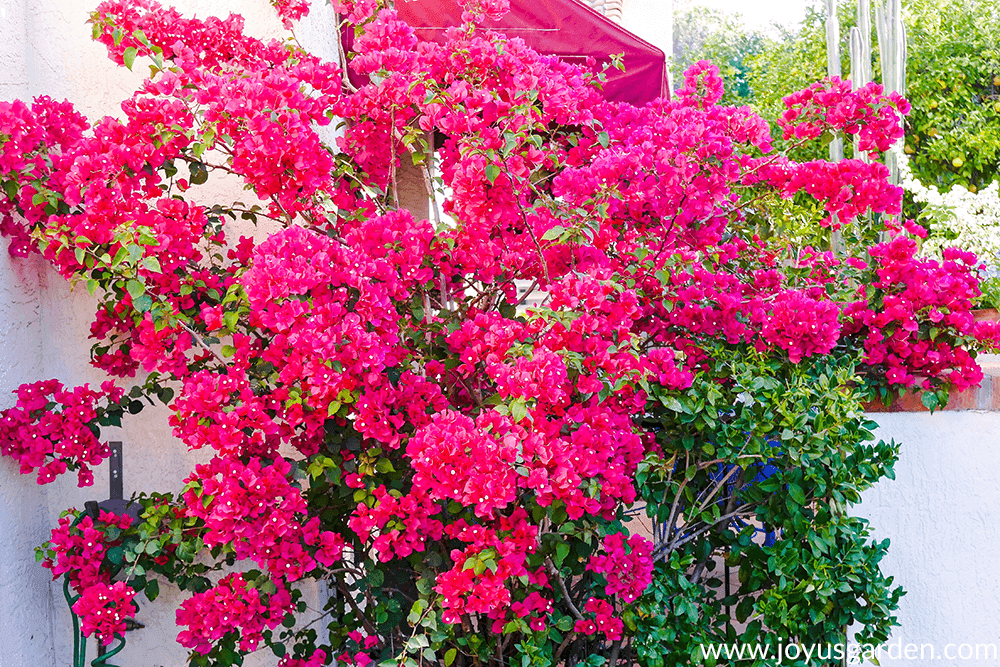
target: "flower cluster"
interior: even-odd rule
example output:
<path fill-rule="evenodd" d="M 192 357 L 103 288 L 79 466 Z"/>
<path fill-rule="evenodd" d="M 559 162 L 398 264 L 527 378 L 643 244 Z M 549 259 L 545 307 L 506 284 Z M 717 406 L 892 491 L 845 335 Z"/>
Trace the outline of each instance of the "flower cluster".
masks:
<path fill-rule="evenodd" d="M 177 624 L 187 628 L 179 633 L 178 642 L 200 654 L 208 654 L 214 643 L 231 633 L 238 634 L 240 651 L 250 652 L 256 649 L 266 628 L 273 629 L 283 620 L 292 607 L 290 594 L 277 579 L 275 592 L 266 595 L 256 586 L 259 582 L 248 582 L 242 574 L 234 573 L 222 578 L 217 585 L 184 601 L 176 612 Z"/>
<path fill-rule="evenodd" d="M 434 517 L 438 509 L 431 498 L 419 489 L 415 489 L 405 496 L 391 493 L 383 485 L 373 490 L 374 505 L 370 507 L 364 502 L 358 504 L 353 515 L 348 521 L 349 528 L 366 544 L 374 533 L 378 533 L 371 544 L 381 561 L 390 561 L 394 556 L 406 557 L 415 552 L 423 552 L 427 547 L 429 542 L 440 539 L 442 534 L 442 522 Z"/>
<path fill-rule="evenodd" d="M 604 575 L 607 581 L 605 591 L 607 595 L 620 597 L 624 602 L 631 602 L 641 595 L 651 581 L 653 565 L 652 554 L 652 544 L 641 535 L 633 535 L 627 539 L 623 533 L 612 533 L 603 539 L 603 555 L 594 556 L 588 565 L 588 569 Z"/>
<path fill-rule="evenodd" d="M 293 23 L 301 19 L 309 13 L 309 3 L 305 0 L 271 0 L 271 4 L 275 9 L 285 28 L 291 28 Z"/>
<path fill-rule="evenodd" d="M 341 536 L 319 531 L 319 519 L 302 520 L 308 509 L 299 490 L 291 485 L 288 478 L 292 466 L 280 457 L 265 467 L 260 458 L 253 458 L 246 464 L 227 458 L 215 458 L 211 463 L 197 467 L 195 474 L 187 480 L 189 488 L 185 494 L 188 516 L 203 520 L 205 525 L 204 541 L 209 547 L 222 546 L 231 549 L 238 559 L 251 559 L 269 571 L 273 577 L 295 581 L 317 567 L 317 560 L 328 566 L 339 560 L 343 546 Z M 315 557 L 308 547 L 319 547 Z"/>
<path fill-rule="evenodd" d="M 55 379 L 20 386 L 15 392 L 18 398 L 16 406 L 0 412 L 0 452 L 20 462 L 22 474 L 28 474 L 37 469 L 38 483 L 45 484 L 54 481 L 57 476 L 69 470 L 77 470 L 79 487 L 93 484 L 92 467 L 100 464 L 110 453 L 107 444 L 98 440 L 98 417 L 97 404 L 102 401 L 116 403 L 122 399 L 124 392 L 109 381 L 103 384 L 100 391 L 91 390 L 88 385 L 68 389 Z"/>
<path fill-rule="evenodd" d="M 440 593 L 445 622 L 451 624 L 460 623 L 463 615 L 481 613 L 493 619 L 495 627 L 502 628 L 510 610 L 519 616 L 528 611 L 547 611 L 550 606 L 541 595 L 529 595 L 523 602 L 511 604 L 511 587 L 514 581 L 522 577 L 531 587 L 548 587 L 548 578 L 542 570 L 532 570 L 527 567 L 527 556 L 538 549 L 538 529 L 528 522 L 528 517 L 523 509 L 517 509 L 508 517 L 501 517 L 490 525 L 470 524 L 462 519 L 447 527 L 446 534 L 453 539 L 467 543 L 467 548 L 453 550 L 450 556 L 454 563 L 451 570 L 439 574 L 434 591 Z"/>
<path fill-rule="evenodd" d="M 573 627 L 575 631 L 589 636 L 601 631 L 609 641 L 615 641 L 621 639 L 624 626 L 623 622 L 614 616 L 614 607 L 607 601 L 592 597 L 584 606 L 584 611 L 594 615 L 593 619 L 578 620 Z"/>
<path fill-rule="evenodd" d="M 980 340 L 996 346 L 1000 341 L 1000 325 L 992 322 L 976 322 L 970 311 L 973 299 L 980 294 L 974 269 L 979 265 L 974 254 L 952 248 L 945 249 L 942 263 L 917 256 L 917 243 L 909 237 L 899 236 L 889 242 L 874 246 L 870 252 L 876 264 L 877 281 L 869 288 L 869 301 L 852 304 L 844 312 L 852 318 L 848 331 L 865 330 L 864 348 L 867 363 L 884 368 L 885 379 L 890 383 L 910 386 L 918 382 L 918 377 L 943 380 L 958 391 L 976 385 L 982 380 L 982 371 L 961 342 L 968 339 Z"/>
<path fill-rule="evenodd" d="M 702 60 L 691 66 L 685 73 L 683 86 L 677 90 L 677 96 L 682 99 L 685 103 L 705 108 L 715 104 L 723 97 L 723 82 L 717 67 L 706 61 Z"/>
<path fill-rule="evenodd" d="M 762 328 L 762 339 L 788 352 L 790 361 L 796 363 L 811 355 L 829 353 L 837 343 L 840 334 L 839 309 L 836 304 L 829 301 L 818 301 L 798 291 L 783 291 L 776 295 L 771 305 L 772 309 Z"/>
<path fill-rule="evenodd" d="M 64 575 L 69 577 L 70 585 L 81 595 L 94 586 L 107 586 L 110 581 L 110 572 L 102 567 L 107 549 L 120 543 L 117 539 L 109 539 L 109 531 L 116 533 L 131 526 L 132 518 L 128 515 L 117 516 L 111 513 L 101 511 L 96 522 L 89 514 L 77 515 L 70 513 L 60 518 L 58 527 L 52 530 L 42 565 L 51 570 L 54 579 Z"/>
<path fill-rule="evenodd" d="M 883 163 L 858 160 L 843 160 L 835 163 L 816 161 L 799 164 L 788 160 L 779 160 L 764 165 L 759 172 L 761 178 L 765 178 L 787 198 L 801 192 L 807 193 L 816 199 L 824 202 L 824 207 L 831 215 L 827 225 L 835 229 L 850 223 L 852 219 L 869 211 L 897 216 L 901 211 L 901 189 L 888 182 L 889 171 Z"/>
<path fill-rule="evenodd" d="M 72 607 L 74 613 L 80 617 L 82 633 L 87 637 L 96 634 L 103 645 L 109 645 L 116 636 L 122 636 L 126 629 L 126 619 L 132 616 L 137 609 L 132 601 L 136 592 L 120 580 L 110 585 L 103 583 L 95 584 L 86 588 Z"/>
<path fill-rule="evenodd" d="M 510 10 L 510 0 L 460 0 L 460 4 L 463 8 L 462 19 L 464 21 L 480 22 L 487 17 L 495 20 L 499 19 Z"/>
<path fill-rule="evenodd" d="M 547 598 L 537 591 L 532 591 L 521 601 L 516 601 L 511 603 L 511 610 L 516 617 L 521 618 L 526 618 L 530 628 L 536 632 L 542 632 L 546 627 L 546 617 L 553 611 L 554 607 L 551 599 Z"/>
<path fill-rule="evenodd" d="M 515 500 L 519 478 L 514 471 L 519 451 L 517 436 L 507 426 L 506 433 L 500 433 L 502 439 L 487 434 L 469 418 L 452 412 L 438 413 L 432 422 L 411 439 L 407 451 L 412 460 L 415 473 L 414 487 L 425 490 L 436 500 L 449 498 L 474 507 L 477 516 L 490 517 L 497 510 L 502 510 Z M 480 420 L 481 425 L 487 422 L 487 412 Z M 504 420 L 500 418 L 495 420 L 502 429 Z"/>
<path fill-rule="evenodd" d="M 851 82 L 834 77 L 783 98 L 787 109 L 778 122 L 782 128 L 785 140 L 794 137 L 801 139 L 817 138 L 827 131 L 838 131 L 859 135 L 859 149 L 874 157 L 890 148 L 903 134 L 898 114 L 907 115 L 910 109 L 910 104 L 895 91 L 884 97 L 882 85 L 872 82 L 855 91 L 851 90 Z"/>
<path fill-rule="evenodd" d="M 327 654 L 324 650 L 318 649 L 312 653 L 310 657 L 306 659 L 297 659 L 287 655 L 278 662 L 278 667 L 322 667 L 326 664 Z M 353 664 L 366 664 L 354 662 Z"/>

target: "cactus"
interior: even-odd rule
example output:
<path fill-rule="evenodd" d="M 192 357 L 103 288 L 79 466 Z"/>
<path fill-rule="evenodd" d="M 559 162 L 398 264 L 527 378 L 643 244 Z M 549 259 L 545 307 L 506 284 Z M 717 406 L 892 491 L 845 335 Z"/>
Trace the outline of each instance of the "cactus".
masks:
<path fill-rule="evenodd" d="M 837 14 L 837 0 L 826 0 L 827 18 L 826 23 L 827 63 L 827 73 L 829 77 L 838 77 L 842 76 L 841 67 L 839 42 L 840 26 Z M 843 159 L 843 138 L 837 137 L 829 144 L 830 158 L 831 162 L 837 162 Z"/>
<path fill-rule="evenodd" d="M 851 78 L 854 91 L 872 81 L 871 60 L 871 35 L 870 4 L 869 0 L 858 0 L 856 19 L 856 26 L 851 29 L 849 37 L 851 64 Z"/>
<path fill-rule="evenodd" d="M 829 77 L 840 77 L 842 73 L 841 68 L 839 39 L 840 35 L 840 26 L 837 14 L 837 0 L 826 0 L 827 18 L 826 22 L 827 72 Z M 843 139 L 837 135 L 831 142 L 829 146 L 830 162 L 838 162 L 844 159 L 844 150 Z M 846 250 L 842 233 L 838 230 L 831 233 L 831 249 L 838 254 L 843 254 Z"/>
<path fill-rule="evenodd" d="M 882 85 L 886 92 L 894 91 L 905 95 L 906 73 L 906 37 L 901 15 L 901 0 L 876 0 L 875 13 L 875 23 L 882 73 Z M 871 58 L 871 9 L 870 0 L 857 0 L 857 25 L 851 28 L 849 36 L 849 49 L 852 87 L 856 90 L 872 81 Z M 841 76 L 839 37 L 839 21 L 837 15 L 837 0 L 826 0 L 827 17 L 826 28 L 828 76 Z M 885 156 L 885 162 L 890 172 L 890 182 L 899 185 L 899 171 L 894 150 L 889 150 Z M 839 138 L 830 143 L 830 160 L 835 161 L 843 160 L 843 144 Z M 835 251 L 842 251 L 842 239 L 838 232 L 833 234 L 832 245 Z M 865 160 L 855 145 L 855 156 Z"/>
<path fill-rule="evenodd" d="M 901 18 L 901 0 L 882 0 L 875 9 L 876 27 L 882 69 L 883 85 L 886 91 L 894 91 L 902 95 L 906 95 L 906 67 L 907 49 L 905 29 Z M 900 180 L 895 151 L 890 150 L 886 156 L 886 164 L 890 171 L 890 182 L 898 185 Z"/>
<path fill-rule="evenodd" d="M 852 90 L 858 90 L 872 81 L 871 55 L 871 38 L 870 5 L 869 0 L 857 0 L 856 26 L 851 28 L 849 38 Z M 855 136 L 854 143 L 854 157 L 867 161 L 867 156 L 861 153 L 859 146 L 860 138 Z"/>

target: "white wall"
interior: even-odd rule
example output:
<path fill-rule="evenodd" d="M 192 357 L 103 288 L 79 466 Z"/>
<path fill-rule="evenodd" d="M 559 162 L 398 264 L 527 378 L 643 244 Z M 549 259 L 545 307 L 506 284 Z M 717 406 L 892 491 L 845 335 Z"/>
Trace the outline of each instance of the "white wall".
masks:
<path fill-rule="evenodd" d="M 17 464 L 3 456 L 0 460 L 0 600 L 4 600 L 4 611 L 0 616 L 0 667 L 20 667 L 27 664 L 54 664 L 51 624 L 52 601 L 48 573 L 35 563 L 33 549 L 48 536 L 47 499 L 45 489 L 37 485 L 33 478 L 20 476 Z M 10 392 L 22 383 L 39 379 L 43 369 L 39 280 L 40 263 L 36 260 L 11 260 L 4 244 L 0 254 L 0 407 L 13 404 Z M 28 94 L 28 41 L 26 37 L 28 17 L 24 1 L 8 0 L 0 5 L 0 100 L 8 101 Z"/>
<path fill-rule="evenodd" d="M 963 644 L 993 644 L 1000 653 L 1000 578 L 995 559 L 1000 545 L 1000 412 L 967 411 L 963 412 L 869 414 L 880 426 L 877 437 L 902 443 L 894 480 L 884 480 L 864 495 L 864 501 L 855 513 L 870 520 L 876 540 L 888 537 L 891 541 L 882 569 L 908 592 L 901 600 L 898 616 L 900 625 L 893 634 L 889 644 L 932 644 L 941 655 L 951 643 L 950 655 L 959 656 Z M 927 648 L 924 660 L 895 660 L 885 653 L 880 665 L 998 665 L 1000 659 L 947 661 L 944 656 L 932 660 Z"/>

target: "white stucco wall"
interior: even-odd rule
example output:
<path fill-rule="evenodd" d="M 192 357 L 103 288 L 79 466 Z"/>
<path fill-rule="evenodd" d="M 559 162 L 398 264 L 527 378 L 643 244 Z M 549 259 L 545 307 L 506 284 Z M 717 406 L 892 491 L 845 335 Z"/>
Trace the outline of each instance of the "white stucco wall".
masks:
<path fill-rule="evenodd" d="M 923 660 L 894 659 L 898 653 L 884 653 L 880 665 L 970 665 L 1000 665 L 1000 658 L 986 659 L 982 651 L 979 660 L 947 660 L 944 653 L 950 643 L 949 656 L 974 655 L 961 645 L 990 644 L 1000 653 L 1000 585 L 995 557 L 1000 543 L 1000 412 L 967 411 L 963 412 L 869 414 L 880 426 L 877 437 L 902 443 L 895 480 L 883 480 L 866 494 L 855 514 L 870 519 L 875 539 L 890 538 L 891 543 L 882 569 L 908 592 L 901 600 L 898 618 L 900 625 L 894 632 L 889 645 L 932 644 L 939 657 L 931 660 L 930 648 L 925 649 Z"/>
<path fill-rule="evenodd" d="M 48 573 L 35 563 L 33 550 L 48 534 L 47 499 L 45 489 L 38 486 L 32 478 L 21 476 L 17 464 L 6 458 L 0 458 L 0 600 L 4 600 L 4 610 L 0 616 L 0 667 L 20 667 L 27 664 L 54 664 L 51 618 L 52 601 Z M 43 368 L 39 282 L 40 263 L 36 260 L 12 260 L 6 252 L 6 243 L 0 251 L 0 407 L 11 405 L 10 392 L 22 383 L 39 379 Z M 28 94 L 27 37 L 27 13 L 25 3 L 15 0 L 0 2 L 0 100 L 11 100 Z"/>
<path fill-rule="evenodd" d="M 6 457 L 0 457 L 0 598 L 3 602 L 0 623 L 0 667 L 18 667 L 29 664 L 54 664 L 51 624 L 52 603 L 48 573 L 35 562 L 33 549 L 47 538 L 49 529 L 47 488 L 36 485 L 34 477 L 20 475 L 18 464 Z M 23 383 L 40 379 L 43 367 L 42 359 L 41 314 L 39 302 L 39 261 L 12 260 L 3 247 L 0 253 L 0 405 L 6 407 L 14 403 L 10 392 Z"/>

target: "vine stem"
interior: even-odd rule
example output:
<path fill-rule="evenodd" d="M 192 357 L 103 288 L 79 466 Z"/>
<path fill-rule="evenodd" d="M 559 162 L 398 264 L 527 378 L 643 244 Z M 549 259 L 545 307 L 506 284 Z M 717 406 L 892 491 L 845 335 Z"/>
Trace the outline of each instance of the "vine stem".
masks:
<path fill-rule="evenodd" d="M 178 319 L 178 324 L 197 341 L 199 345 L 209 353 L 225 367 L 229 364 L 213 350 L 196 332 L 180 319 Z"/>
<path fill-rule="evenodd" d="M 556 579 L 564 599 L 573 615 L 578 620 L 584 620 L 582 615 L 571 599 L 565 584 L 561 576 L 549 557 L 545 559 L 550 573 Z"/>

